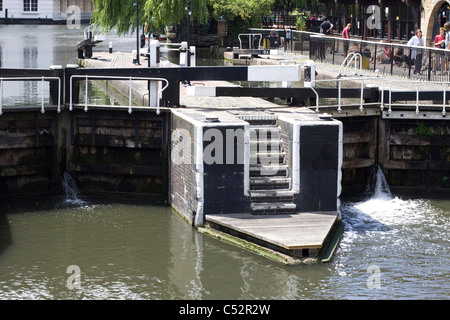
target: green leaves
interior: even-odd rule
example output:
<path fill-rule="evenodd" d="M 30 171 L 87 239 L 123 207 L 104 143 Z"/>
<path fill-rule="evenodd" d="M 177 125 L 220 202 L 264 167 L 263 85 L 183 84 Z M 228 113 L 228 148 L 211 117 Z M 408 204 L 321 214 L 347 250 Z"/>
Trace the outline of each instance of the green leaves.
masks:
<path fill-rule="evenodd" d="M 136 0 L 93 0 L 94 8 L 92 18 L 94 23 L 99 26 L 105 31 L 108 31 L 115 27 L 119 34 L 127 33 L 136 28 L 136 5 L 135 7 Z M 141 25 L 145 20 L 145 14 L 143 7 L 145 0 L 139 0 L 139 21 Z"/>
<path fill-rule="evenodd" d="M 191 21 L 196 19 L 201 23 L 206 22 L 211 16 L 217 20 L 225 19 L 230 22 L 235 22 L 242 27 L 255 26 L 259 26 L 262 16 L 270 13 L 272 6 L 276 0 L 190 0 L 191 10 Z M 94 7 L 93 18 L 93 22 L 104 30 L 108 31 L 115 27 L 119 34 L 127 33 L 136 27 L 136 7 L 134 4 L 137 0 L 93 0 Z M 162 31 L 164 27 L 184 23 L 187 19 L 187 10 L 188 0 L 139 0 L 139 22 L 142 26 L 146 21 L 150 26 L 150 29 Z"/>
<path fill-rule="evenodd" d="M 213 11 L 214 17 L 218 20 L 222 17 L 229 21 L 240 20 L 249 22 L 254 20 L 261 21 L 261 16 L 269 14 L 272 6 L 276 0 L 211 0 Z"/>
<path fill-rule="evenodd" d="M 153 25 L 156 29 L 161 29 L 167 25 L 174 25 L 187 20 L 187 9 L 188 0 L 147 0 L 145 6 L 145 10 L 147 18 L 151 18 Z M 208 8 L 209 0 L 190 0 L 191 10 L 191 20 L 198 19 L 200 23 L 207 21 L 209 15 L 208 12 Z"/>
<path fill-rule="evenodd" d="M 127 33 L 136 28 L 136 0 L 92 0 L 95 8 L 92 16 L 94 24 L 100 26 L 103 30 L 108 31 L 115 27 L 119 34 Z M 186 8 L 189 0 L 139 0 L 139 24 L 141 25 L 146 22 L 150 25 L 152 30 L 163 30 L 164 26 L 177 24 L 187 19 L 187 12 Z M 201 22 L 206 21 L 209 15 L 208 11 L 208 7 L 210 0 L 191 0 L 191 20 L 196 18 Z"/>

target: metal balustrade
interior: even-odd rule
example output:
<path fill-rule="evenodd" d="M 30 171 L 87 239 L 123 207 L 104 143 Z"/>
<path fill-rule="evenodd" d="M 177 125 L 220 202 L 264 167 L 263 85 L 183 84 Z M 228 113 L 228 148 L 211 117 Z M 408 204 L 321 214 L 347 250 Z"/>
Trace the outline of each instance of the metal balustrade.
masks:
<path fill-rule="evenodd" d="M 340 65 L 345 58 L 343 50 L 345 42 L 349 43 L 349 51 L 362 54 L 366 46 L 370 50 L 371 55 L 363 69 L 372 71 L 379 70 L 380 73 L 400 76 L 410 79 L 423 80 L 441 82 L 450 82 L 449 71 L 447 65 L 450 67 L 450 50 L 431 47 L 409 46 L 405 44 L 394 42 L 384 42 L 369 40 L 364 40 L 355 38 L 347 39 L 341 38 L 340 35 L 329 35 L 325 36 L 319 33 L 303 31 L 279 29 L 274 29 L 283 34 L 290 34 L 290 40 L 284 42 L 284 49 L 293 53 L 308 55 L 312 60 Z M 419 50 L 422 54 L 422 61 L 421 68 L 418 73 L 414 73 L 414 65 L 411 60 L 413 50 Z M 389 59 L 385 60 L 381 63 L 376 59 L 377 53 L 380 53 L 382 47 L 389 47 L 391 51 L 391 55 Z M 263 37 L 267 37 L 272 29 L 260 29 L 252 28 L 248 31 L 255 33 L 261 33 Z M 394 54 L 397 49 L 403 49 L 404 53 L 405 65 L 401 60 L 394 58 Z"/>
<path fill-rule="evenodd" d="M 128 111 L 131 115 L 133 108 L 146 109 L 152 109 L 156 107 L 158 116 L 160 113 L 160 98 L 156 99 L 158 105 L 154 106 L 150 106 L 146 107 L 142 106 L 132 106 L 132 82 L 136 80 L 153 81 L 164 82 L 165 84 L 162 88 L 153 94 L 157 94 L 158 98 L 162 92 L 167 88 L 169 84 L 168 80 L 163 78 L 147 77 L 136 77 L 106 76 L 84 75 L 72 75 L 70 78 L 70 95 L 69 110 L 72 111 L 73 109 L 73 83 L 75 79 L 85 80 L 85 98 L 84 109 L 87 113 L 88 109 L 88 84 L 89 80 L 128 80 L 129 92 L 129 100 Z"/>
<path fill-rule="evenodd" d="M 57 113 L 61 112 L 61 79 L 58 77 L 42 76 L 40 77 L 0 77 L 0 115 L 4 114 L 3 113 L 3 98 L 4 94 L 3 92 L 4 86 L 4 82 L 9 81 L 42 81 L 41 102 L 41 113 L 45 113 L 45 100 L 44 85 L 43 85 L 45 81 L 58 81 L 58 96 Z"/>

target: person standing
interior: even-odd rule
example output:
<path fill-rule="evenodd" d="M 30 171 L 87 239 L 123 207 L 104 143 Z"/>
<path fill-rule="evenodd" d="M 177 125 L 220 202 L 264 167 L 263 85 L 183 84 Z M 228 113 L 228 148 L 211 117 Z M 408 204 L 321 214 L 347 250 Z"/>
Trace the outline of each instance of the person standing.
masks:
<path fill-rule="evenodd" d="M 450 22 L 446 22 L 443 27 L 445 32 L 445 49 L 450 49 Z M 448 71 L 448 67 L 449 57 L 447 53 L 448 52 L 445 52 L 444 63 L 444 73 Z"/>
<path fill-rule="evenodd" d="M 350 31 L 352 26 L 351 23 L 348 23 L 346 27 L 343 29 L 342 36 L 343 39 L 350 39 Z M 346 57 L 347 56 L 349 47 L 349 41 L 345 40 L 343 41 L 344 57 Z"/>
<path fill-rule="evenodd" d="M 440 49 L 445 49 L 445 30 L 442 26 L 439 30 L 439 35 L 436 35 L 435 39 L 434 40 L 434 47 Z M 436 72 L 440 67 L 442 72 L 443 71 L 443 59 L 444 53 L 442 52 L 435 52 L 434 55 L 434 70 L 435 74 Z"/>
<path fill-rule="evenodd" d="M 411 51 L 411 58 L 414 59 L 414 74 L 419 74 L 421 70 L 422 62 L 422 49 L 412 48 Z M 422 31 L 419 29 L 417 29 L 415 35 L 408 41 L 407 45 L 410 46 L 424 46 L 424 41 L 422 37 Z"/>
<path fill-rule="evenodd" d="M 327 18 L 322 19 L 324 20 L 320 26 L 320 33 L 327 35 L 331 34 L 334 26 L 332 23 L 327 20 Z"/>

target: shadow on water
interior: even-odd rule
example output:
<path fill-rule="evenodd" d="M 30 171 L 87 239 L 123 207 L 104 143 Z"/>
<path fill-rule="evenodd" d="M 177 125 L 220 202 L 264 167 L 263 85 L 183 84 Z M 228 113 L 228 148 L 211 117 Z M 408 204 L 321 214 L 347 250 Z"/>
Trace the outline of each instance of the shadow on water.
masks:
<path fill-rule="evenodd" d="M 7 218 L 6 214 L 2 213 L 1 215 L 0 213 L 0 255 L 5 251 L 12 242 L 12 238 L 11 233 L 9 222 Z"/>

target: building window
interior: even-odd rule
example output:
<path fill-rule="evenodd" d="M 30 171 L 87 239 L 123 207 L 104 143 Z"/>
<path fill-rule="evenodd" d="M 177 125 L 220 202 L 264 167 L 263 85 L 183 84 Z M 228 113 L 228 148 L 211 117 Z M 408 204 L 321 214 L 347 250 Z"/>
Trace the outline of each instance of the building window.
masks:
<path fill-rule="evenodd" d="M 23 5 L 23 11 L 26 12 L 37 12 L 38 10 L 38 0 L 24 0 Z"/>
<path fill-rule="evenodd" d="M 3 0 L 0 0 L 0 11 L 3 11 Z"/>

